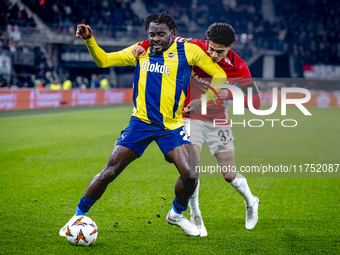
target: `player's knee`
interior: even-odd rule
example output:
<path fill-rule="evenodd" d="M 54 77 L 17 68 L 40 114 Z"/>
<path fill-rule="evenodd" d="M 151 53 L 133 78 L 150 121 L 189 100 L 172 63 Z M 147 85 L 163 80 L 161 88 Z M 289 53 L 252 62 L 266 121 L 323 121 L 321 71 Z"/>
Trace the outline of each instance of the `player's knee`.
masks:
<path fill-rule="evenodd" d="M 224 174 L 223 172 L 223 177 L 225 181 L 229 182 L 228 183 L 232 182 L 235 178 L 236 177 L 236 173 L 232 172 L 225 172 Z"/>
<path fill-rule="evenodd" d="M 198 182 L 198 178 L 196 178 L 191 175 L 190 176 L 190 172 L 184 176 L 186 176 L 184 179 L 182 175 L 182 177 L 184 182 L 187 187 L 194 188 L 196 187 Z"/>
<path fill-rule="evenodd" d="M 195 180 L 195 178 L 197 182 L 198 176 L 199 175 L 191 171 L 186 171 L 180 175 L 182 176 L 184 182 L 189 181 Z"/>
<path fill-rule="evenodd" d="M 101 183 L 103 183 L 107 184 L 113 181 L 118 175 L 116 169 L 114 167 L 110 167 L 106 166 L 98 175 L 98 178 Z"/>
<path fill-rule="evenodd" d="M 228 177 L 224 177 L 224 180 L 229 183 L 233 181 L 234 179 L 235 178 Z"/>

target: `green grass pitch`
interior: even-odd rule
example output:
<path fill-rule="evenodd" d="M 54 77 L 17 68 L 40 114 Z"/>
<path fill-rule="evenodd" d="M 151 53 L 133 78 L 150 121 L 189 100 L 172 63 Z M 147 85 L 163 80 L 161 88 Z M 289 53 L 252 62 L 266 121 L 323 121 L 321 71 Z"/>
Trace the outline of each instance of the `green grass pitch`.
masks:
<path fill-rule="evenodd" d="M 247 231 L 244 226 L 245 210 L 243 200 L 222 178 L 201 178 L 200 206 L 208 234 L 205 238 L 186 236 L 179 228 L 168 225 L 165 218 L 174 197 L 174 187 L 178 174 L 174 166 L 166 162 L 156 144 L 152 143 L 143 156 L 134 162 L 110 185 L 105 193 L 87 215 L 95 221 L 99 228 L 98 240 L 92 247 L 78 247 L 70 245 L 65 238 L 58 235 L 59 230 L 71 217 L 91 178 L 103 168 L 121 130 L 126 127 L 132 110 L 132 106 L 43 110 L 8 112 L 0 112 L 0 254 L 340 254 L 340 178 L 294 178 L 293 174 L 287 178 L 262 178 L 258 175 L 247 179 L 253 193 L 260 197 L 259 222 L 252 231 Z M 298 125 L 294 128 L 284 128 L 278 123 L 273 129 L 268 122 L 261 128 L 244 127 L 237 125 L 233 127 L 236 151 L 236 165 L 285 164 L 339 164 L 340 126 L 339 109 L 325 109 L 309 108 L 312 116 L 304 116 L 296 107 L 287 109 L 287 116 L 280 116 L 279 108 L 270 118 L 282 119 L 297 119 Z M 249 114 L 232 117 L 234 121 L 269 118 L 268 116 L 254 116 Z M 339 177 L 339 172 L 331 177 Z"/>

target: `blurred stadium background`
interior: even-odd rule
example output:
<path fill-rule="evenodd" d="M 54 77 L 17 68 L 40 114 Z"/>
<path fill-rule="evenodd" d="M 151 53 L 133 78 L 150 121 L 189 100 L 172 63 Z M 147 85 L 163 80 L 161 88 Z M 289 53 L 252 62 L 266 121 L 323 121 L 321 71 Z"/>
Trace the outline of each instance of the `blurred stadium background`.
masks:
<path fill-rule="evenodd" d="M 59 84 L 65 88 L 120 88 L 131 87 L 133 67 L 114 67 L 103 69 L 96 67 L 82 40 L 75 38 L 76 24 L 85 23 L 92 26 L 97 43 L 107 51 L 117 51 L 138 41 L 148 39 L 143 27 L 143 20 L 149 13 L 166 11 L 175 19 L 179 28 L 177 35 L 182 37 L 205 38 L 205 31 L 213 22 L 226 22 L 233 26 L 237 34 L 237 39 L 232 48 L 248 63 L 253 77 L 270 79 L 277 78 L 322 78 L 327 80 L 309 82 L 305 81 L 294 85 L 313 90 L 324 90 L 328 92 L 340 89 L 340 45 L 340 2 L 331 0 L 299 0 L 293 1 L 271 0 L 190 0 L 186 1 L 168 0 L 100 0 L 0 0 L 0 56 L 1 60 L 0 77 L 0 87 L 23 88 L 60 88 L 53 84 Z M 264 83 L 259 85 L 263 91 L 277 85 Z"/>
<path fill-rule="evenodd" d="M 106 192 L 89 214 L 99 226 L 99 239 L 92 249 L 77 249 L 58 236 L 59 229 L 73 215 L 75 207 L 91 177 L 101 170 L 115 141 L 128 122 L 131 113 L 132 67 L 115 67 L 100 69 L 95 65 L 83 41 L 75 37 L 76 24 L 89 24 L 99 45 L 107 51 L 117 51 L 147 38 L 142 23 L 149 13 L 166 11 L 175 18 L 179 28 L 177 35 L 184 37 L 205 38 L 204 32 L 214 22 L 226 22 L 234 27 L 238 38 L 231 48 L 244 59 L 262 92 L 262 105 L 271 105 L 271 87 L 294 86 L 306 88 L 312 92 L 311 105 L 321 108 L 308 108 L 313 116 L 305 116 L 295 107 L 289 107 L 289 117 L 298 120 L 299 124 L 295 129 L 283 128 L 278 122 L 273 129 L 268 123 L 262 128 L 235 126 L 233 133 L 235 137 L 237 166 L 268 165 L 339 164 L 340 52 L 340 1 L 328 0 L 253 0 L 161 0 L 0 0 L 0 184 L 1 217 L 0 234 L 0 254 L 150 254 L 339 254 L 340 234 L 339 171 L 335 177 L 291 178 L 248 178 L 249 184 L 253 192 L 261 198 L 260 221 L 252 232 L 244 230 L 244 203 L 231 187 L 218 178 L 202 179 L 200 195 L 201 208 L 210 236 L 198 239 L 186 237 L 176 228 L 170 228 L 164 221 L 173 199 L 173 183 L 179 177 L 172 164 L 167 164 L 156 144 L 152 143 L 142 157 L 132 164 Z M 63 106 L 94 105 L 106 104 L 131 103 L 126 106 L 57 108 Z M 236 122 L 255 117 L 247 110 L 245 116 L 232 116 Z M 38 109 L 31 111 L 7 111 L 3 110 L 47 107 L 56 109 Z M 278 109 L 270 118 L 283 119 Z M 59 83 L 63 90 L 55 91 Z M 255 116 L 264 120 L 268 116 Z"/>

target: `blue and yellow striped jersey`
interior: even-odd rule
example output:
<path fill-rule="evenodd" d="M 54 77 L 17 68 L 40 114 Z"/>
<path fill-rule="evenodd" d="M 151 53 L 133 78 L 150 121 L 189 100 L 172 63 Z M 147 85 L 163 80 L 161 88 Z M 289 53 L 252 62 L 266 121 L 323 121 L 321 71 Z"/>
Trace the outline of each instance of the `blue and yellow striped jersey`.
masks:
<path fill-rule="evenodd" d="M 138 62 L 133 56 L 132 51 L 137 44 L 118 52 L 106 53 L 97 45 L 93 37 L 85 41 L 89 50 L 98 67 L 119 66 L 132 65 L 136 66 L 133 79 L 134 86 L 133 95 L 134 108 L 133 115 L 138 118 L 147 123 L 152 123 L 160 126 L 166 129 L 172 130 L 183 126 L 182 110 L 191 76 L 191 66 L 197 66 L 213 77 L 211 84 L 224 84 L 226 79 L 226 75 L 224 71 L 208 57 L 201 48 L 196 45 L 185 42 L 180 42 L 172 41 L 169 47 L 161 54 L 156 54 L 149 48 L 146 54 L 140 58 Z"/>

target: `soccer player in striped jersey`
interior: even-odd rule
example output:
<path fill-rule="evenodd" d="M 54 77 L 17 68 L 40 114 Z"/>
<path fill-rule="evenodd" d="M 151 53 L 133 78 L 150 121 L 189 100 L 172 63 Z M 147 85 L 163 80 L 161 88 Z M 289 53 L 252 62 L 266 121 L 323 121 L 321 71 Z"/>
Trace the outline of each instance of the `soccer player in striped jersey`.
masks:
<path fill-rule="evenodd" d="M 226 80 L 226 73 L 216 64 L 196 45 L 185 42 L 172 41 L 177 27 L 173 19 L 169 15 L 156 13 L 147 17 L 144 23 L 145 29 L 148 33 L 150 46 L 146 54 L 137 61 L 131 52 L 137 44 L 118 52 L 106 53 L 98 45 L 93 37 L 91 28 L 83 24 L 78 25 L 76 36 L 84 39 L 92 57 L 99 67 L 120 66 L 132 65 L 136 67 L 133 79 L 134 86 L 133 95 L 134 111 L 127 127 L 123 130 L 114 147 L 105 168 L 91 180 L 85 192 L 78 205 L 75 216 L 85 215 L 97 200 L 101 197 L 109 183 L 113 181 L 131 162 L 140 157 L 151 142 L 155 140 L 168 162 L 174 163 L 180 174 L 175 186 L 175 197 L 172 208 L 168 213 L 166 219 L 168 223 L 179 226 L 187 235 L 200 236 L 200 231 L 196 226 L 183 216 L 182 212 L 187 209 L 188 202 L 196 187 L 198 178 L 194 173 L 194 166 L 199 164 L 195 154 L 191 152 L 193 148 L 183 126 L 182 110 L 186 96 L 191 74 L 191 66 L 197 66 L 213 77 L 212 83 L 224 84 Z M 60 235 L 65 235 L 68 223 L 60 231 Z"/>
<path fill-rule="evenodd" d="M 193 67 L 188 96 L 185 102 L 183 112 L 186 130 L 189 135 L 197 156 L 200 160 L 200 153 L 203 143 L 206 142 L 212 155 L 216 157 L 219 165 L 223 170 L 223 166 L 230 168 L 235 165 L 233 138 L 228 119 L 228 101 L 233 99 L 231 92 L 227 89 L 221 89 L 218 93 L 223 102 L 222 106 L 216 103 L 212 99 L 207 105 L 207 115 L 202 115 L 200 111 L 201 107 L 201 97 L 208 88 L 207 83 L 211 77 L 203 70 L 198 67 Z M 252 87 L 252 100 L 254 108 L 259 109 L 260 105 L 259 91 L 256 85 L 253 81 L 246 62 L 239 57 L 231 48 L 232 44 L 235 40 L 235 31 L 230 25 L 223 23 L 213 23 L 206 32 L 208 40 L 187 39 L 179 37 L 174 37 L 174 41 L 188 41 L 193 44 L 197 45 L 205 51 L 208 56 L 226 72 L 229 85 L 235 84 L 239 84 L 244 93 L 245 107 L 248 108 L 247 91 L 248 87 Z M 254 228 L 258 219 L 258 211 L 259 199 L 252 194 L 245 178 L 240 173 L 234 172 L 225 172 L 222 177 L 244 198 L 246 206 L 246 216 L 245 225 L 246 229 L 250 230 Z M 194 193 L 189 201 L 191 220 L 201 231 L 201 236 L 206 236 L 207 232 L 202 219 L 198 201 L 199 182 Z M 135 48 L 133 52 L 135 57 L 141 57 L 149 46 L 149 42 L 145 41 Z M 213 120 L 222 120 L 215 123 L 220 125 L 213 126 Z M 213 99 L 218 100 L 216 94 Z"/>

